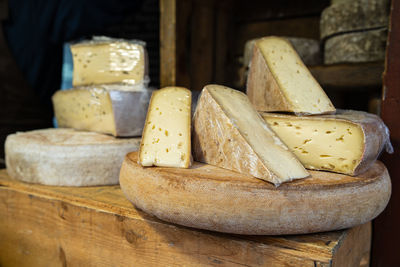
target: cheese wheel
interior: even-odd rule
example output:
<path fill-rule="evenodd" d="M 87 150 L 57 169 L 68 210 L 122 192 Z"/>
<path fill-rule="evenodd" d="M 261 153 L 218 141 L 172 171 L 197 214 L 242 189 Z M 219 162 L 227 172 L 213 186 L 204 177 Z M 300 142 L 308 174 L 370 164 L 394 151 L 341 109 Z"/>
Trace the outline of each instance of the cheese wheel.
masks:
<path fill-rule="evenodd" d="M 321 14 L 320 28 L 321 40 L 331 36 L 343 33 L 355 32 L 356 31 L 374 29 L 381 27 L 388 27 L 389 9 L 389 0 L 354 0 L 352 1 L 347 1 L 333 4 L 325 9 Z"/>
<path fill-rule="evenodd" d="M 387 33 L 387 29 L 381 29 L 377 30 L 373 30 L 360 32 L 341 34 L 330 38 L 326 40 L 324 50 L 324 64 L 347 63 L 367 62 L 378 61 L 383 61 L 385 57 Z"/>
<path fill-rule="evenodd" d="M 90 132 L 77 131 L 72 129 L 46 129 L 26 132 L 19 132 L 8 136 L 5 143 L 6 165 L 8 174 L 14 179 L 26 182 L 60 186 L 86 186 L 118 184 L 118 180 L 119 170 L 124 157 L 128 152 L 135 151 L 139 149 L 140 138 L 128 138 L 120 139 L 107 135 Z"/>
<path fill-rule="evenodd" d="M 391 183 L 386 167 L 380 162 L 376 162 L 366 173 L 356 177 L 327 172 L 311 171 L 311 177 L 286 183 L 277 188 L 267 182 L 242 174 L 210 165 L 195 162 L 190 169 L 157 167 L 151 168 L 145 168 L 137 164 L 138 153 L 134 152 L 127 155 L 120 172 L 120 181 L 121 189 L 129 200 L 138 208 L 163 220 L 191 227 L 229 233 L 259 235 L 302 234 L 316 232 L 336 230 L 351 227 L 370 221 L 381 213 L 388 203 L 391 193 Z"/>

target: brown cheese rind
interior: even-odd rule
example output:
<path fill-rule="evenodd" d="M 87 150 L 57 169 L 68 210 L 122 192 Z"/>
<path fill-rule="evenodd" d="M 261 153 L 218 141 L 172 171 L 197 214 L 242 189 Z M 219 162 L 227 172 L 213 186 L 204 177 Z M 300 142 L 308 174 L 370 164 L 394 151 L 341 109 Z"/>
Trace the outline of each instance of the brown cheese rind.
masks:
<path fill-rule="evenodd" d="M 297 159 L 279 139 L 266 123 L 262 127 L 267 130 L 271 140 L 273 148 L 271 153 L 280 153 L 282 160 L 287 161 L 287 165 L 294 169 L 282 175 L 282 169 L 277 168 L 275 174 L 271 167 L 267 166 L 267 160 L 260 157 L 249 142 L 245 136 L 247 132 L 242 132 L 235 122 L 235 118 L 230 116 L 212 95 L 209 91 L 212 88 L 216 90 L 226 90 L 236 94 L 241 94 L 246 99 L 249 106 L 252 107 L 244 94 L 229 88 L 217 85 L 207 85 L 203 90 L 198 103 L 193 119 L 193 154 L 195 160 L 239 172 L 252 175 L 255 177 L 268 181 L 278 186 L 282 183 L 295 179 L 305 178 L 309 175 L 305 169 L 300 164 Z M 267 150 L 268 144 L 262 144 Z M 260 124 L 264 122 L 260 116 Z M 240 105 L 236 108 L 240 109 Z"/>

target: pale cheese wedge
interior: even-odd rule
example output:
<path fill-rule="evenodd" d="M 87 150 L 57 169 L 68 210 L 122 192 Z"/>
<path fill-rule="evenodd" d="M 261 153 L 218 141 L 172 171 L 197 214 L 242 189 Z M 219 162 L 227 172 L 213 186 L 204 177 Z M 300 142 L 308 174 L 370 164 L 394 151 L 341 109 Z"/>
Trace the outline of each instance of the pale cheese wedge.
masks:
<path fill-rule="evenodd" d="M 191 161 L 191 94 L 190 90 L 180 87 L 166 87 L 156 91 L 152 94 L 142 138 L 139 155 L 139 163 L 143 166 L 155 166 L 174 167 L 189 168 Z"/>
<path fill-rule="evenodd" d="M 108 90 L 100 85 L 89 87 L 57 91 L 52 98 L 55 115 L 59 127 L 71 128 L 109 134 L 116 136 L 140 136 L 142 132 L 151 93 L 149 90 L 131 91 Z"/>
<path fill-rule="evenodd" d="M 249 74 L 247 82 L 247 95 L 258 111 L 276 111 L 293 112 L 299 114 L 329 114 L 335 112 L 335 108 L 324 91 L 308 70 L 293 47 L 285 38 L 273 37 L 262 38 L 256 41 L 253 51 L 253 56 L 251 60 Z"/>
<path fill-rule="evenodd" d="M 360 174 L 369 168 L 377 158 L 383 147 L 389 139 L 388 131 L 382 120 L 376 115 L 358 111 L 338 111 L 336 115 L 309 116 L 299 117 L 290 115 L 266 113 L 262 113 L 263 118 L 303 164 L 307 169 L 323 170 L 353 175 Z"/>
<path fill-rule="evenodd" d="M 245 94 L 230 88 L 218 85 L 207 85 L 203 90 L 197 106 L 193 120 L 193 142 L 194 156 L 196 160 L 202 162 L 254 176 L 278 185 L 284 182 L 309 176 L 303 166 L 269 127 L 254 108 Z"/>

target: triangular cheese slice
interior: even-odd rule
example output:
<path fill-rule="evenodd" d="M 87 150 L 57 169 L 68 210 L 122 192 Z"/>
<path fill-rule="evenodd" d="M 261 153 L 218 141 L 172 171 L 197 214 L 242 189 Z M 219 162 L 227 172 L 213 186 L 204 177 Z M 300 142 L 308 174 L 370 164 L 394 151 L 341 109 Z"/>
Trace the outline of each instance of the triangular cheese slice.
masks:
<path fill-rule="evenodd" d="M 313 77 L 292 46 L 286 39 L 277 37 L 265 37 L 256 41 L 253 52 L 253 56 L 251 60 L 249 74 L 247 82 L 247 95 L 258 111 L 274 111 L 293 112 L 299 114 L 325 114 L 334 113 L 335 109 L 328 97 L 318 83 Z"/>
<path fill-rule="evenodd" d="M 197 161 L 248 174 L 278 185 L 289 180 L 308 177 L 308 173 L 294 155 L 288 149 L 268 126 L 254 108 L 245 94 L 227 87 L 216 85 L 207 85 L 203 90 L 197 106 L 193 120 L 193 144 L 194 156 Z"/>

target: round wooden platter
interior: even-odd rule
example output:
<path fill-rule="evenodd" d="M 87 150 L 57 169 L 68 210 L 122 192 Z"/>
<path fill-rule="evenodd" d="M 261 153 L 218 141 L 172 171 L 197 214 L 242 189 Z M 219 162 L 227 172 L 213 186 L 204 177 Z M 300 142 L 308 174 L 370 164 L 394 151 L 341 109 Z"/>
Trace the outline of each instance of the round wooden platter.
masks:
<path fill-rule="evenodd" d="M 300 234 L 336 230 L 351 227 L 370 221 L 382 212 L 388 203 L 391 192 L 391 183 L 387 170 L 383 164 L 378 161 L 366 172 L 356 177 L 326 172 L 310 171 L 311 177 L 282 184 L 278 187 L 256 178 L 213 166 L 196 162 L 188 169 L 156 167 L 143 167 L 137 164 L 138 158 L 137 152 L 127 154 L 120 172 L 120 185 L 125 195 L 136 207 L 161 219 L 166 221 L 191 227 L 229 233 L 256 235 L 267 235 Z"/>

